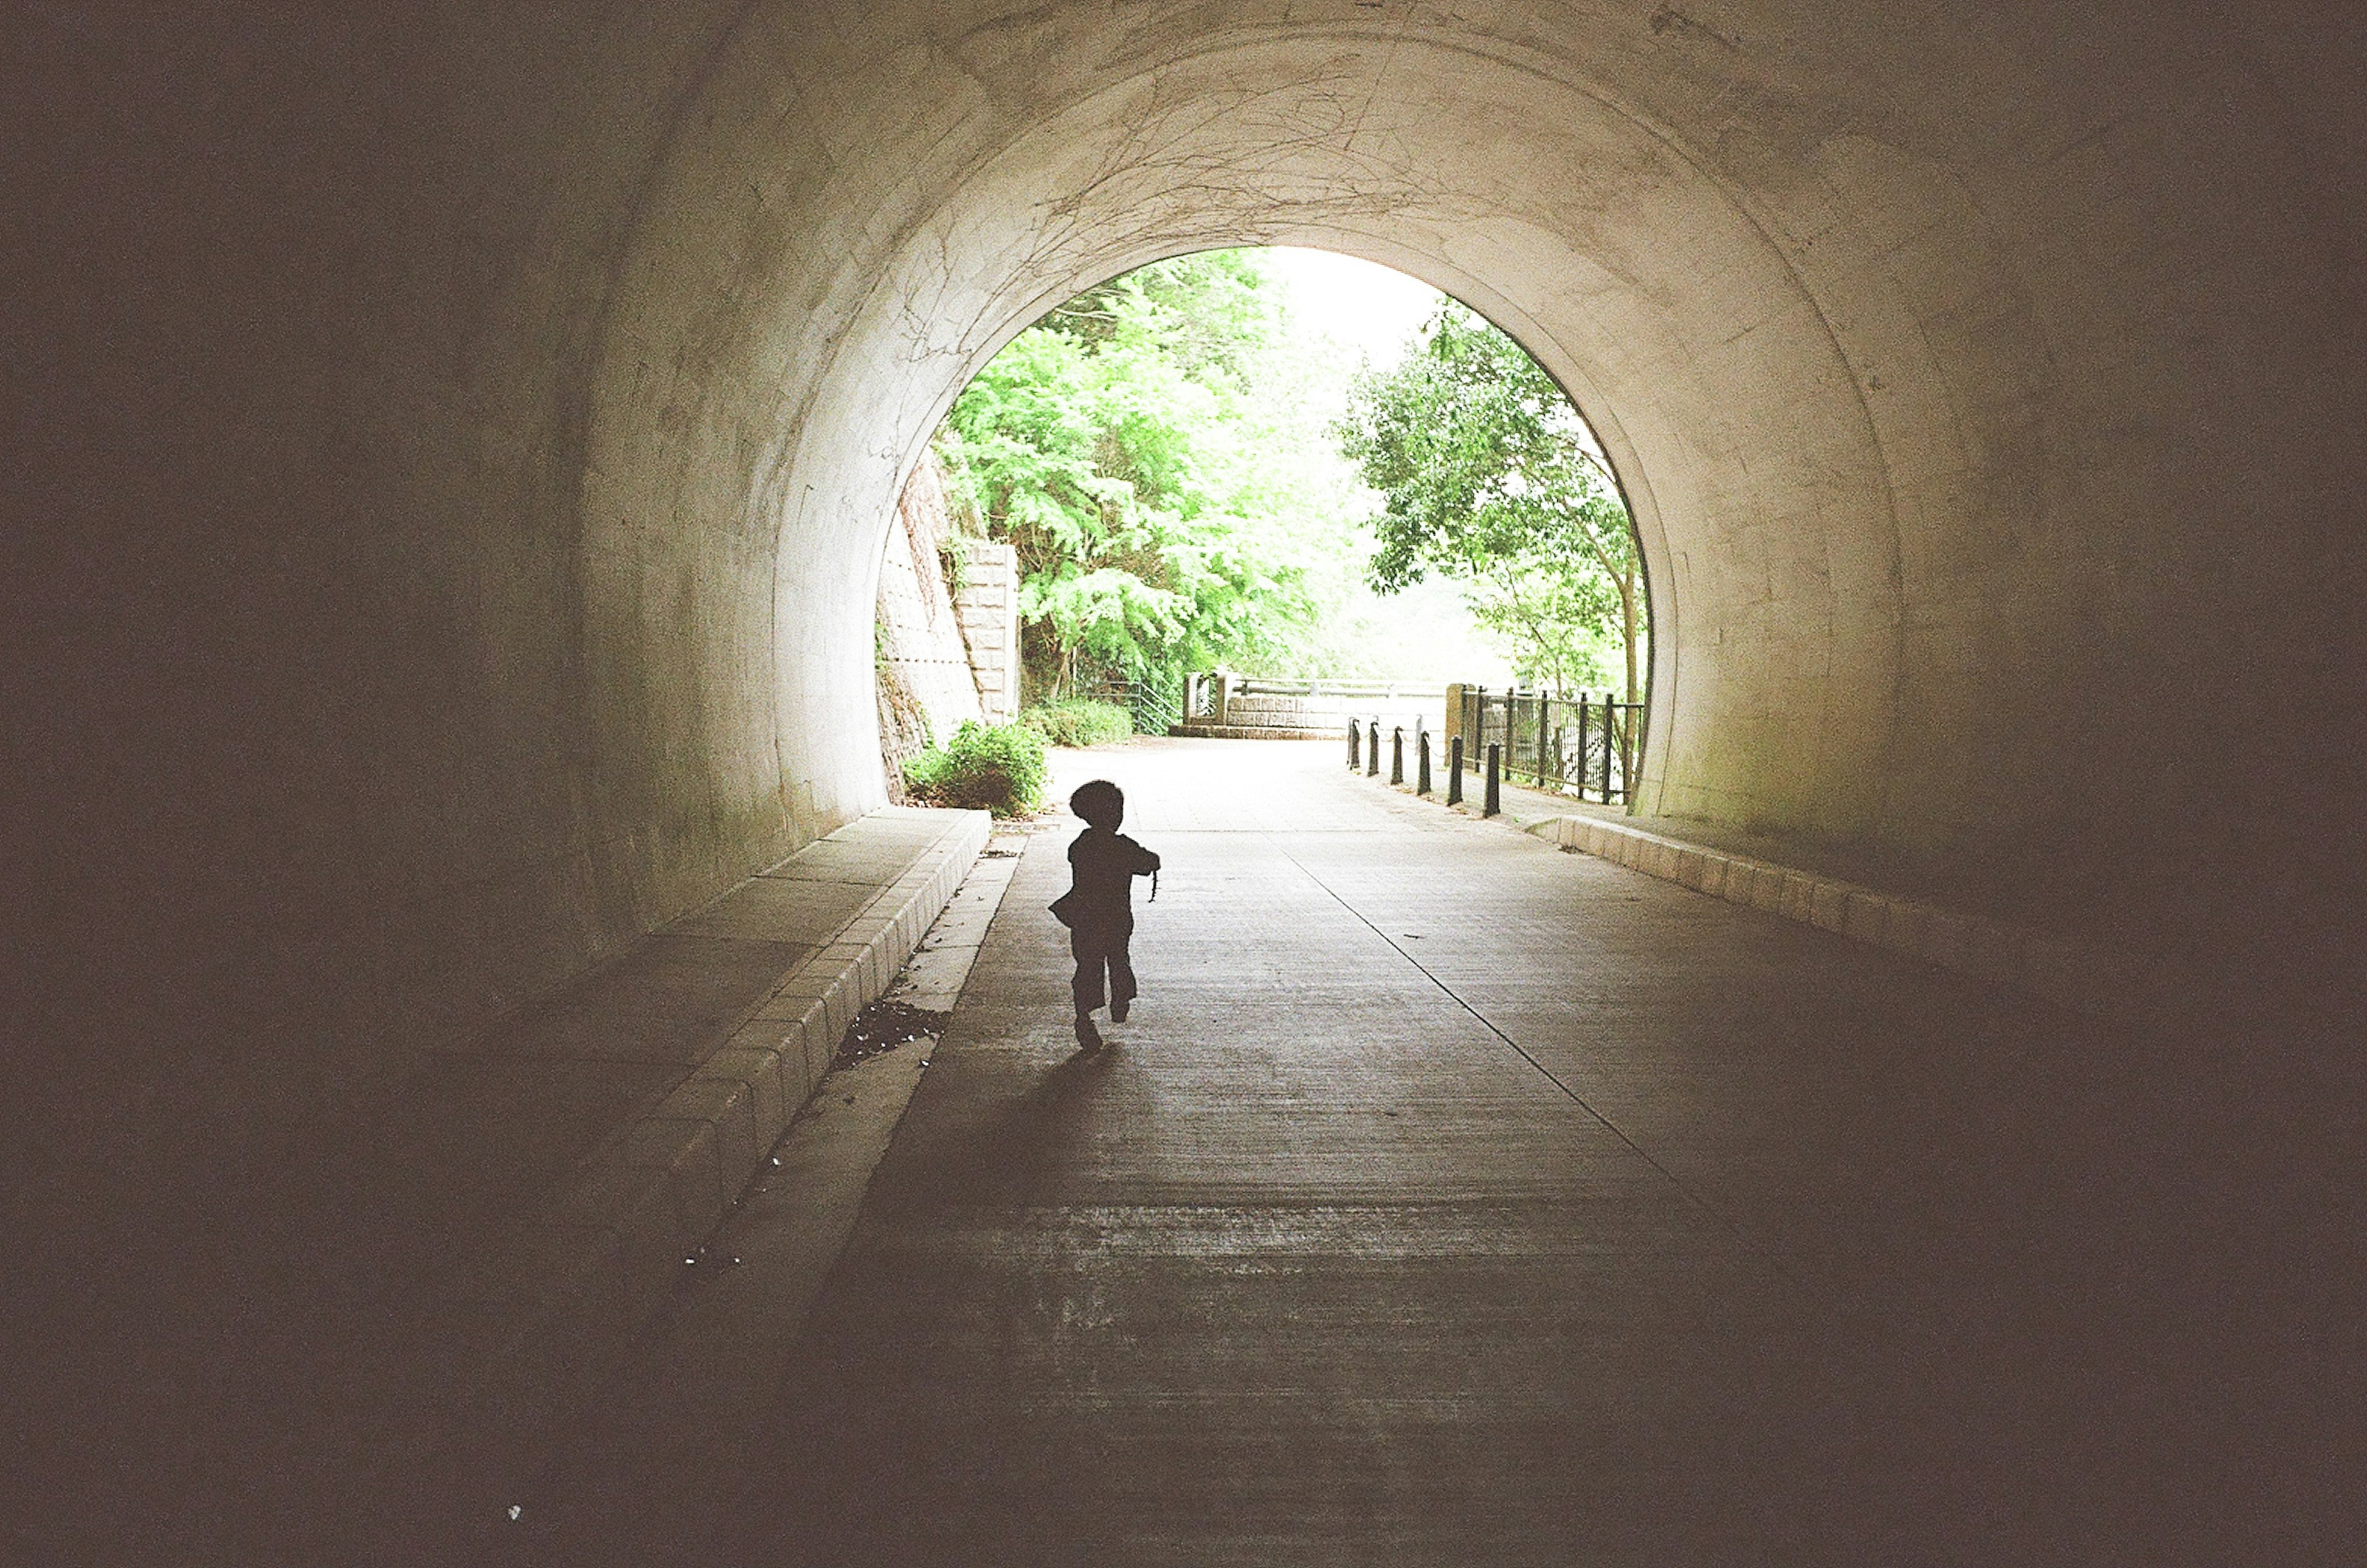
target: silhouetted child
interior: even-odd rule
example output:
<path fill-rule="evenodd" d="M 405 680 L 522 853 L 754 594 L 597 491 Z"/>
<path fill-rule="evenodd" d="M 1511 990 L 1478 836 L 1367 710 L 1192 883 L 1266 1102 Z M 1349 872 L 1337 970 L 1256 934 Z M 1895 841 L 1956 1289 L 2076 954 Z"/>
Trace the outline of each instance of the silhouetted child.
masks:
<path fill-rule="evenodd" d="M 1070 809 L 1089 825 L 1069 846 L 1073 886 L 1050 909 L 1070 930 L 1072 952 L 1077 966 L 1072 985 L 1076 1010 L 1075 1032 L 1080 1049 L 1091 1054 L 1104 1044 L 1092 1015 L 1103 1004 L 1105 968 L 1112 1021 L 1124 1022 L 1138 988 L 1127 949 L 1133 927 L 1130 903 L 1131 879 L 1158 873 L 1161 858 L 1116 830 L 1124 817 L 1124 796 L 1117 785 L 1104 779 L 1082 784 L 1070 796 Z"/>

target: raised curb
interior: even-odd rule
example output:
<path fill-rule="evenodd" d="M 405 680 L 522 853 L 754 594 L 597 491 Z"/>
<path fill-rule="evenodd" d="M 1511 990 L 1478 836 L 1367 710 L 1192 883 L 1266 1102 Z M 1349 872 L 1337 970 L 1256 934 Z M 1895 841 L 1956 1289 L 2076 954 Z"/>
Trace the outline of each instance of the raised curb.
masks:
<path fill-rule="evenodd" d="M 1953 910 L 1934 903 L 1689 842 L 1591 816 L 1558 816 L 1523 825 L 1526 832 L 1731 903 L 1772 913 L 1985 981 L 2012 986 L 2083 1014 L 2119 1019 L 2150 1014 L 2166 993 L 2146 964 L 2055 935 Z"/>
<path fill-rule="evenodd" d="M 1718 850 L 1592 815 L 1569 814 L 1505 823 L 1569 851 L 1588 853 L 1725 901 L 1771 913 L 1984 981 L 2011 987 L 2087 1016 L 2120 1021 L 2157 1022 L 2187 1009 L 2186 992 L 2158 963 L 2097 949 L 2067 937 L 1968 914 L 1931 902 L 1735 852 Z M 1468 800 L 1446 809 L 1483 821 L 1478 807 Z M 1391 785 L 1393 792 L 1412 795 L 1410 785 Z"/>
<path fill-rule="evenodd" d="M 495 1331 L 468 1376 L 441 1469 L 459 1498 L 484 1498 L 481 1509 L 499 1509 L 495 1491 L 515 1494 L 558 1424 L 594 1397 L 640 1327 L 660 1310 L 678 1282 L 685 1261 L 714 1232 L 826 1072 L 849 1021 L 885 990 L 954 895 L 988 840 L 992 820 L 985 812 L 946 812 L 947 829 L 821 946 L 789 971 L 715 1053 L 653 1109 L 585 1160 L 546 1216 L 517 1233 L 498 1278 L 488 1280 L 480 1304 Z"/>

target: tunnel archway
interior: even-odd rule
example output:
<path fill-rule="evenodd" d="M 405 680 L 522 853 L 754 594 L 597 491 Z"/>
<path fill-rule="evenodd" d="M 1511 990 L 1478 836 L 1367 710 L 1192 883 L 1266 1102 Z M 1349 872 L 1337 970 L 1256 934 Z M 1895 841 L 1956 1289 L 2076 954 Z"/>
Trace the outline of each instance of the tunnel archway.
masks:
<path fill-rule="evenodd" d="M 1625 478 L 1654 587 L 1653 750 L 1640 806 L 1888 867 L 1998 913 L 2112 925 L 2124 888 L 2162 873 L 2161 821 L 2209 799 L 2219 772 L 2138 715 L 2167 683 L 2225 684 L 2178 628 L 2207 598 L 2199 565 L 2242 526 L 2195 515 L 2195 493 L 2226 494 L 2230 474 L 2133 429 L 2072 431 L 2097 395 L 2153 396 L 2119 344 L 2126 326 L 2068 304 L 2077 253 L 2104 237 L 2065 224 L 2067 210 L 2122 176 L 2117 158 L 2033 164 L 2033 141 L 2078 139 L 1992 60 L 1949 50 L 1948 103 L 1769 71 L 1742 112 L 1712 60 L 1736 41 L 1669 10 L 1591 28 L 1483 29 L 1415 10 L 1381 17 L 1229 17 L 1222 26 L 1116 19 L 1101 31 L 1000 24 L 900 51 L 859 27 L 843 38 L 873 98 L 837 93 L 790 12 L 752 15 L 719 59 L 644 209 L 596 381 L 584 524 L 590 559 L 629 532 L 708 587 L 710 666 L 670 672 L 689 688 L 771 694 L 702 705 L 699 739 L 673 733 L 688 708 L 623 705 L 606 753 L 757 759 L 749 772 L 635 770 L 620 797 L 681 799 L 686 784 L 742 816 L 777 774 L 793 838 L 874 802 L 860 657 L 866 567 L 901 474 L 957 389 L 1001 344 L 1059 298 L 1161 255 L 1222 243 L 1306 243 L 1395 265 L 1473 304 L 1523 343 L 1580 402 Z M 2298 288 L 2312 262 L 2220 238 L 2180 254 L 2231 288 Z M 2132 574 L 2118 558 L 2121 520 L 2181 513 L 2178 564 Z M 594 628 L 646 620 L 638 585 L 592 582 Z M 2175 115 L 2179 90 L 2125 83 L 2131 112 Z M 685 891 L 712 859 L 689 845 L 655 861 Z M 2287 483 L 2318 463 L 2270 434 L 2243 462 L 2291 461 Z M 2306 586 L 2258 559 L 2259 594 L 2299 604 Z M 2262 345 L 2265 376 L 2315 371 Z M 685 464 L 685 441 L 720 460 Z"/>
<path fill-rule="evenodd" d="M 1593 420 L 1628 486 L 1654 588 L 1656 745 L 1647 805 L 1733 797 L 1834 836 L 1882 832 L 1877 759 L 1896 746 L 1897 542 L 1886 468 L 1854 374 L 1815 300 L 1754 216 L 1651 125 L 1532 59 L 1509 59 L 1353 27 L 1206 51 L 1084 85 L 1071 102 L 965 166 L 939 152 L 942 184 L 882 237 L 874 277 L 839 272 L 821 360 L 793 364 L 756 406 L 795 412 L 764 440 L 743 431 L 728 504 L 744 514 L 721 530 L 742 549 L 768 506 L 779 515 L 776 673 L 778 735 L 849 738 L 783 757 L 820 824 L 871 803 L 859 615 L 869 584 L 861 577 L 905 468 L 961 385 L 1006 340 L 1060 298 L 1159 256 L 1224 243 L 1291 243 L 1337 250 L 1399 267 L 1474 304 L 1526 344 Z M 591 461 L 601 479 L 639 467 L 629 431 L 665 430 L 609 372 Z M 784 276 L 740 283 L 747 344 L 779 344 L 813 297 Z M 1735 577 L 1814 581 L 1806 601 L 1757 620 L 1727 614 Z M 1829 670 L 1813 691 L 1767 689 L 1768 649 L 1806 637 Z M 763 166 L 764 150 L 720 134 L 684 158 Z M 1734 739 L 1745 715 L 1759 730 L 1805 724 L 1823 739 L 1813 748 Z M 639 365 L 668 329 L 651 289 L 652 321 L 624 329 Z M 1719 389 L 1742 379 L 1782 391 L 1771 407 L 1738 408 Z M 1405 85 L 1393 103 L 1360 102 L 1350 90 L 1381 72 Z M 651 255 L 697 254 L 662 218 L 643 243 Z M 712 318 L 680 294 L 674 332 L 711 331 Z M 1500 156 L 1478 166 L 1467 155 L 1475 123 L 1491 130 Z M 1548 167 L 1584 192 L 1571 217 L 1567 186 L 1537 178 Z M 1698 259 L 1715 255 L 1722 276 L 1687 277 Z M 696 541 L 722 523 L 710 513 L 681 536 Z M 1808 536 L 1769 553 L 1788 521 Z M 686 523 L 703 497 L 667 506 Z M 1688 637 L 1694 614 L 1716 633 Z M 1707 750 L 1691 737 L 1727 731 Z"/>

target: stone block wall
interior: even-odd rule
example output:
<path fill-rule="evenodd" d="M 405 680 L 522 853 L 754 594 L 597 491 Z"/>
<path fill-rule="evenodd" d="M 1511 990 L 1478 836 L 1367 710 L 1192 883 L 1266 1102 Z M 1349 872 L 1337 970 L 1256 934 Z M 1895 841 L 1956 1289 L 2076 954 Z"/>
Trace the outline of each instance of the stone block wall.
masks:
<path fill-rule="evenodd" d="M 1015 719 L 1020 707 L 1019 578 L 1014 547 L 1008 544 L 966 538 L 958 543 L 964 558 L 962 582 L 955 600 L 985 717 L 991 722 L 1006 723 Z"/>

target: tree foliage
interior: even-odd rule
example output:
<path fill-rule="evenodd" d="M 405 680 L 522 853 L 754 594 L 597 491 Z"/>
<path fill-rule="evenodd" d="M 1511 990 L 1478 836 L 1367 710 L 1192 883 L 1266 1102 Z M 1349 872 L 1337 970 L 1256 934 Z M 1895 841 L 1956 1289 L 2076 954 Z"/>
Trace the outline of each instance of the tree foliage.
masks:
<path fill-rule="evenodd" d="M 1399 591 L 1434 570 L 1460 583 L 1477 618 L 1502 639 L 1519 672 L 1562 691 L 1584 682 L 1598 669 L 1597 650 L 1608 645 L 1622 655 L 1628 701 L 1637 697 L 1640 626 L 1640 571 L 1633 529 L 1614 481 L 1581 418 L 1550 377 L 1513 342 L 1472 311 L 1450 301 L 1426 324 L 1420 346 L 1393 369 L 1358 378 L 1339 434 L 1342 446 L 1385 502 L 1368 578 L 1380 592 Z"/>
<path fill-rule="evenodd" d="M 1280 352 L 1279 304 L 1251 254 L 1217 251 L 1153 265 L 1098 287 L 1059 307 L 995 355 L 957 400 L 937 439 L 941 456 L 990 534 L 1016 547 L 1025 640 L 1037 687 L 1055 696 L 1073 691 L 1089 667 L 1127 675 L 1258 660 L 1286 644 L 1290 628 L 1311 618 L 1303 565 L 1282 547 L 1246 449 L 1272 412 L 1263 403 L 1263 371 Z"/>

